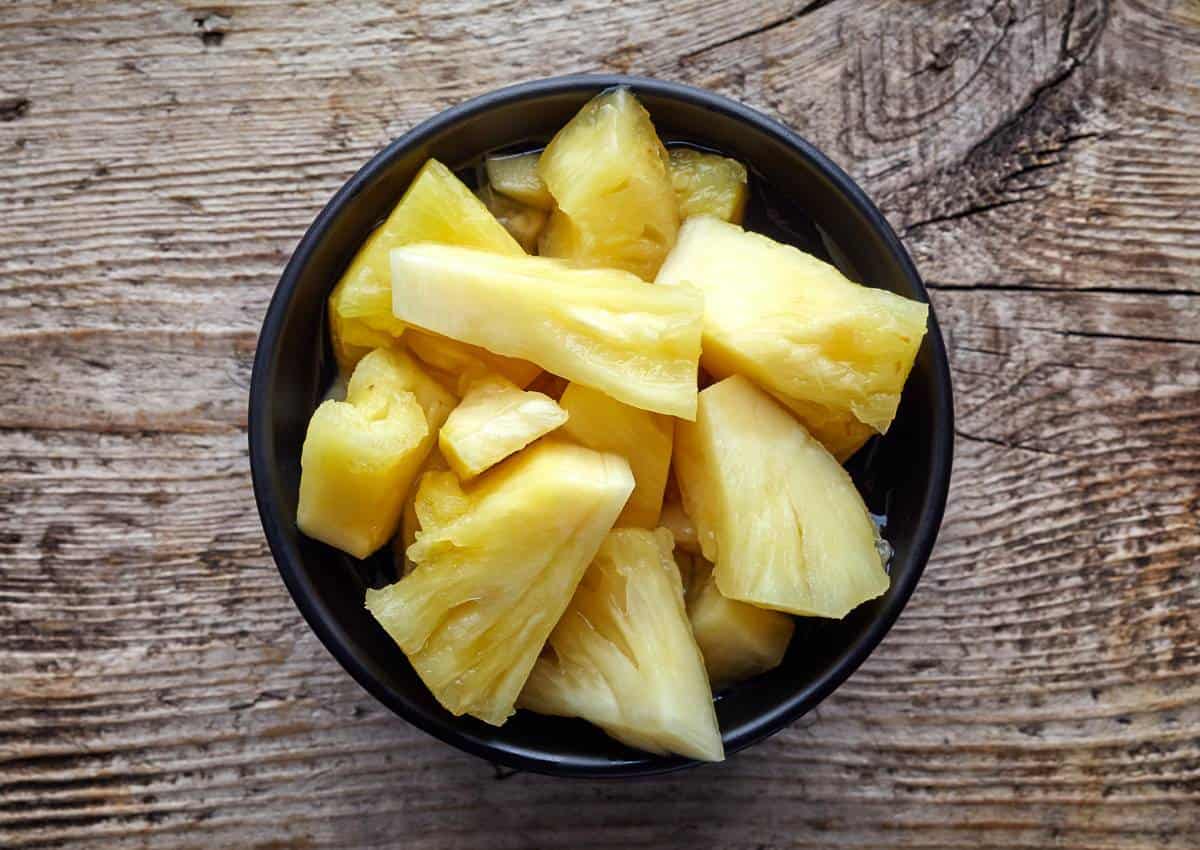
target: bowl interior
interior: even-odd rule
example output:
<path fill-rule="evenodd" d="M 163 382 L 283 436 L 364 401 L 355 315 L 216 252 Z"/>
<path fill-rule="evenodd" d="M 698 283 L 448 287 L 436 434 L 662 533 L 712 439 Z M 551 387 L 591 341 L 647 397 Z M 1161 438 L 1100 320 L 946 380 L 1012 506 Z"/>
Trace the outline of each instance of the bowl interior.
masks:
<path fill-rule="evenodd" d="M 363 608 L 364 590 L 396 579 L 387 551 L 362 563 L 298 533 L 294 521 L 300 470 L 299 459 L 307 421 L 335 373 L 324 325 L 324 301 L 359 245 L 393 206 L 424 161 L 433 155 L 452 167 L 465 167 L 490 150 L 543 143 L 598 90 L 621 83 L 633 85 L 664 139 L 717 149 L 749 165 L 757 185 L 779 201 L 758 227 L 835 261 L 850 277 L 924 301 L 928 299 L 912 264 L 882 217 L 847 177 L 798 137 L 763 116 L 709 93 L 658 81 L 606 76 L 562 78 L 505 89 L 443 113 L 392 144 L 354 177 L 321 213 L 293 256 L 270 307 L 259 344 L 251 390 L 250 435 L 254 483 L 264 527 L 283 578 L 305 617 L 338 660 L 377 698 L 416 725 L 464 749 L 509 766 L 565 775 L 623 775 L 666 771 L 691 764 L 690 760 L 650 756 L 624 747 L 583 722 L 518 713 L 501 729 L 450 715 L 437 704 L 397 648 Z M 886 517 L 885 535 L 893 548 L 891 590 L 841 621 L 802 621 L 782 666 L 719 695 L 716 708 L 729 752 L 768 735 L 816 704 L 856 668 L 887 631 L 911 592 L 933 545 L 948 485 L 952 426 L 949 377 L 940 333 L 932 314 L 929 332 L 910 377 L 893 428 L 854 458 L 850 468 L 872 512 Z"/>

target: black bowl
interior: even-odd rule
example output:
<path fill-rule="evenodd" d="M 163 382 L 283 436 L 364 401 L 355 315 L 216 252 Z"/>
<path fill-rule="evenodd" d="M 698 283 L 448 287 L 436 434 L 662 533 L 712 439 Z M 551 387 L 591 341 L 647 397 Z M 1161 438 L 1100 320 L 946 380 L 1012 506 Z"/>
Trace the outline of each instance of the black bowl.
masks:
<path fill-rule="evenodd" d="M 452 167 L 466 167 L 484 152 L 545 141 L 598 91 L 616 85 L 630 85 L 648 109 L 663 138 L 724 151 L 751 167 L 756 188 L 779 201 L 763 218 L 785 237 L 833 258 L 852 277 L 924 302 L 929 299 L 913 264 L 884 217 L 845 173 L 790 129 L 750 109 L 707 91 L 645 78 L 601 75 L 563 77 L 521 84 L 482 96 L 439 114 L 392 143 L 352 177 L 319 214 L 288 263 L 267 312 L 256 354 L 250 392 L 249 441 L 254 490 L 267 539 L 287 588 L 317 636 L 362 686 L 401 717 L 456 747 L 509 767 L 567 776 L 625 776 L 666 772 L 696 764 L 688 759 L 651 756 L 620 745 L 583 722 L 518 713 L 502 729 L 450 715 L 438 705 L 397 648 L 363 608 L 364 589 L 394 580 L 390 559 L 381 555 L 362 563 L 300 534 L 295 524 L 301 448 L 308 420 L 332 376 L 333 364 L 323 327 L 325 300 L 357 248 L 393 206 L 423 162 L 433 155 Z M 880 642 L 911 595 L 933 547 L 947 495 L 952 455 L 952 395 L 944 344 L 934 314 L 891 430 L 859 453 L 850 467 L 872 511 L 886 515 L 886 535 L 893 548 L 890 591 L 840 621 L 803 622 L 781 667 L 720 694 L 717 709 L 727 752 L 734 752 L 768 736 L 814 707 L 844 681 Z"/>

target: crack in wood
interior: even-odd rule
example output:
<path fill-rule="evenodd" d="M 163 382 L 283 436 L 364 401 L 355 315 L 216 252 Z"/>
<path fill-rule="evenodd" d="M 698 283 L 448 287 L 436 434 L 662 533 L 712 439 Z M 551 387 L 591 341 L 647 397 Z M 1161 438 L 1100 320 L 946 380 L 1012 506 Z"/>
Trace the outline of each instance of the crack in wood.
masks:
<path fill-rule="evenodd" d="M 1077 337 L 1104 340 L 1111 340 L 1163 344 L 1194 346 L 1200 346 L 1200 339 L 1188 339 L 1173 337 L 1146 335 L 1123 334 L 1097 331 L 1066 331 L 1050 329 L 1053 334 L 1064 337 Z"/>
<path fill-rule="evenodd" d="M 974 442 L 997 446 L 1010 450 L 1017 450 L 1042 455 L 1056 457 L 1063 457 L 1061 453 L 1050 450 L 1037 448 L 1006 439 L 989 437 L 969 433 L 956 427 L 954 431 L 955 435 L 969 442 Z"/>
<path fill-rule="evenodd" d="M 813 0 L 796 11 L 786 16 L 759 26 L 752 29 L 699 48 L 684 54 L 680 59 L 680 63 L 689 61 L 699 56 L 740 41 L 764 34 L 798 20 L 831 4 L 836 0 Z"/>
<path fill-rule="evenodd" d="M 1159 289 L 1144 287 L 1133 287 L 1117 286 L 1109 287 L 1085 285 L 1081 286 L 1058 286 L 1051 284 L 960 284 L 926 280 L 925 285 L 927 289 L 946 292 L 978 292 L 1050 294 L 1072 295 L 1080 293 L 1132 296 L 1200 298 L 1200 290 L 1172 289 Z"/>

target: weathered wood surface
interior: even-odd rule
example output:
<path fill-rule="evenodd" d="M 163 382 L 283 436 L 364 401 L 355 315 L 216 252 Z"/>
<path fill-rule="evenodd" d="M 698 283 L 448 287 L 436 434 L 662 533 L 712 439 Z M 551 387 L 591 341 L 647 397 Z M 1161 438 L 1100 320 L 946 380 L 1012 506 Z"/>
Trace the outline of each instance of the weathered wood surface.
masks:
<path fill-rule="evenodd" d="M 1194 0 L 645 2 L 342 4 L 227 1 L 214 8 L 177 2 L 64 3 L 9 0 L 0 6 L 0 661 L 0 846 L 26 848 L 666 847 L 1193 848 L 1200 843 L 1200 7 Z M 951 503 L 936 554 L 908 610 L 873 658 L 810 718 L 721 766 L 654 781 L 604 784 L 509 776 L 424 736 L 375 705 L 336 665 L 303 625 L 266 554 L 249 486 L 244 430 L 247 380 L 258 326 L 284 260 L 315 212 L 358 164 L 409 125 L 461 99 L 519 79 L 584 70 L 634 71 L 708 86 L 782 117 L 831 154 L 878 199 L 928 277 L 952 354 L 960 434 Z"/>

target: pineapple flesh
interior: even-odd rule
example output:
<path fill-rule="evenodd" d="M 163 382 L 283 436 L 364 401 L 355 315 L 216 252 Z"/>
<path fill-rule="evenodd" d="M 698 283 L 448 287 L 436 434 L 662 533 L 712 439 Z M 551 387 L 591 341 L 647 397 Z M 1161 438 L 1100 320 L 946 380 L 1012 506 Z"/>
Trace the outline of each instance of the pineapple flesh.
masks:
<path fill-rule="evenodd" d="M 634 492 L 618 520 L 618 525 L 654 528 L 658 525 L 669 470 L 674 428 L 674 418 L 632 407 L 617 401 L 603 393 L 573 382 L 567 386 L 558 403 L 570 415 L 563 429 L 564 434 L 584 446 L 621 455 L 629 461 L 636 483 Z"/>
<path fill-rule="evenodd" d="M 557 133 L 538 160 L 537 172 L 557 204 L 539 250 L 543 255 L 564 257 L 584 266 L 623 269 L 651 281 L 674 242 L 679 225 L 679 213 L 669 170 L 669 157 L 657 135 L 648 113 L 626 87 L 601 93 L 586 104 L 574 118 Z"/>
<path fill-rule="evenodd" d="M 504 462 L 462 489 L 450 472 L 425 474 L 414 507 L 422 528 L 407 553 L 417 568 L 393 585 L 366 593 L 366 607 L 410 659 L 412 666 L 441 704 L 455 715 L 469 714 L 495 726 L 506 721 L 545 641 L 566 608 L 580 580 L 634 488 L 633 476 L 625 459 L 552 440 L 544 440 Z"/>
<path fill-rule="evenodd" d="M 414 479 L 414 484 L 410 487 L 405 499 L 401 515 L 400 532 L 392 542 L 393 562 L 399 575 L 403 576 L 411 572 L 415 565 L 407 556 L 407 550 L 415 542 L 416 534 L 420 529 L 420 523 L 416 511 L 416 497 L 427 473 L 437 471 L 448 471 L 449 465 L 435 446 L 430 452 Z"/>
<path fill-rule="evenodd" d="M 663 504 L 659 522 L 662 527 L 666 528 L 672 533 L 677 551 L 681 551 L 691 554 L 698 554 L 700 550 L 698 535 L 695 525 L 685 511 L 679 497 L 665 499 Z"/>
<path fill-rule="evenodd" d="M 527 253 L 536 253 L 539 237 L 550 215 L 546 210 L 520 202 L 499 193 L 493 186 L 485 185 L 475 193 L 494 216 Z"/>
<path fill-rule="evenodd" d="M 554 207 L 554 200 L 538 172 L 539 151 L 524 154 L 505 156 L 488 156 L 484 164 L 488 182 L 497 193 L 532 208 L 548 212 Z"/>
<path fill-rule="evenodd" d="M 613 269 L 579 269 L 549 258 L 500 256 L 470 249 L 422 243 L 395 249 L 391 255 L 394 282 L 393 311 L 404 322 L 507 356 L 527 360 L 564 378 L 599 390 L 631 406 L 690 419 L 695 415 L 703 298 L 688 286 L 650 287 L 631 274 Z"/>
<path fill-rule="evenodd" d="M 463 480 L 473 478 L 518 450 L 562 425 L 568 418 L 568 413 L 552 399 L 541 393 L 523 390 L 502 376 L 493 375 L 473 380 L 467 387 L 460 403 L 450 414 L 439 433 L 438 442 L 440 451 L 452 470 Z"/>
<path fill-rule="evenodd" d="M 748 177 L 745 167 L 738 161 L 715 154 L 687 148 L 672 148 L 670 152 L 670 173 L 681 218 L 686 219 L 693 216 L 706 215 L 737 224 L 741 224 L 748 195 L 747 183 Z"/>
<path fill-rule="evenodd" d="M 326 400 L 312 415 L 302 450 L 297 524 L 303 533 L 363 559 L 381 547 L 397 530 L 408 490 L 432 445 L 433 431 L 428 421 L 452 403 L 452 398 L 436 399 L 407 372 L 404 356 L 381 348 L 362 358 L 348 383 L 346 401 Z M 431 391 L 445 395 L 439 386 Z"/>
<path fill-rule="evenodd" d="M 335 288 L 329 300 L 329 321 L 337 360 L 343 369 L 350 367 L 371 348 L 389 345 L 404 329 L 404 324 L 393 316 L 391 309 L 392 286 L 388 252 L 397 246 L 418 242 L 435 242 L 472 247 L 501 254 L 522 255 L 521 247 L 480 201 L 446 166 L 433 158 L 426 162 L 389 216 L 366 241 Z"/>
<path fill-rule="evenodd" d="M 462 382 L 493 373 L 503 376 L 522 388 L 528 386 L 542 371 L 539 367 L 527 361 L 496 355 L 485 349 L 467 344 L 416 328 L 408 328 L 405 337 L 405 344 L 410 351 L 436 374 L 440 375 L 448 387 L 455 388 Z"/>
<path fill-rule="evenodd" d="M 676 754 L 707 761 L 722 761 L 724 752 L 704 663 L 688 622 L 680 576 L 672 557 L 670 533 L 664 530 L 618 529 L 610 533 L 584 576 L 565 614 L 556 626 L 521 695 L 520 706 L 539 713 L 582 718 L 597 725 L 614 738 L 636 748 L 659 754 Z"/>
<path fill-rule="evenodd" d="M 681 229 L 678 243 L 658 274 L 657 283 L 666 287 L 688 283 L 704 291 L 703 368 L 716 377 L 743 374 L 781 399 L 803 419 L 806 405 L 852 417 L 880 434 L 886 431 L 896 411 L 901 393 L 925 332 L 928 305 L 848 281 L 836 268 L 794 248 L 710 217 L 690 218 Z M 820 434 L 819 422 L 804 421 Z"/>
<path fill-rule="evenodd" d="M 794 620 L 788 615 L 727 598 L 720 593 L 712 573 L 712 566 L 701 558 L 693 558 L 691 566 L 691 581 L 687 596 L 687 609 L 694 635 L 702 653 L 712 688 L 716 691 L 777 667 L 782 660 L 794 632 Z"/>
<path fill-rule="evenodd" d="M 876 546 L 876 532 L 862 499 L 846 471 L 783 407 L 741 375 L 717 382 L 700 393 L 697 421 L 677 423 L 674 468 L 686 511 L 696 524 L 703 556 L 715 564 L 715 582 L 723 596 L 759 606 L 806 616 L 841 618 L 858 605 L 886 592 L 889 582 Z"/>

